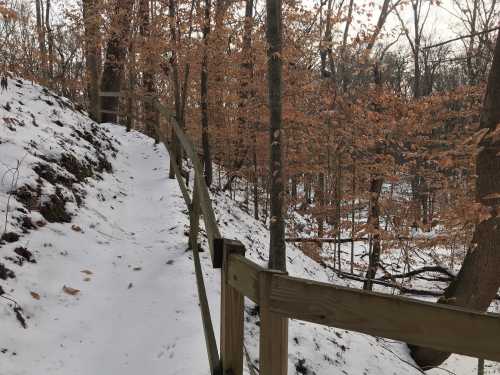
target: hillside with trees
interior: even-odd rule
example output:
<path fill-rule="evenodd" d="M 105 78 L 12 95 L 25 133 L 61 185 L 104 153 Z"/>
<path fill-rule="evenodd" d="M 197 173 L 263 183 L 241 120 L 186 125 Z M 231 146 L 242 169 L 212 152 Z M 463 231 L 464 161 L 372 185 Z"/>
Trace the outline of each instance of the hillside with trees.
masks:
<path fill-rule="evenodd" d="M 114 249 L 148 222 L 151 234 L 140 239 L 128 238 L 123 250 L 132 252 L 135 263 L 127 268 L 146 274 L 139 264 L 147 256 L 134 248 L 149 246 L 160 251 L 161 242 L 170 240 L 185 251 L 184 234 L 193 224 L 195 197 L 187 209 L 179 203 L 184 183 L 194 197 L 201 182 L 196 179 L 197 165 L 175 126 L 192 141 L 223 237 L 243 241 L 251 259 L 272 270 L 370 292 L 399 295 L 453 307 L 497 314 L 500 310 L 500 4 L 495 0 L 379 0 L 375 1 L 331 0 L 304 1 L 258 0 L 6 0 L 0 2 L 0 161 L 1 185 L 0 303 L 5 303 L 0 326 L 9 331 L 9 341 L 0 344 L 0 370 L 20 345 L 11 321 L 29 327 L 29 314 L 40 325 L 33 300 L 39 301 L 45 275 L 36 278 L 31 253 L 47 256 L 45 247 L 31 251 L 30 246 L 48 246 L 59 233 L 80 234 L 100 249 L 107 240 Z M 289 373 L 324 374 L 341 371 L 347 374 L 411 374 L 415 373 L 500 374 L 497 363 L 464 357 L 408 343 L 392 344 L 349 331 L 320 329 L 311 335 L 292 319 L 289 337 Z M 252 375 L 258 370 L 258 305 L 246 305 L 245 316 L 251 327 L 246 327 L 245 368 Z M 114 220 L 124 233 L 101 239 L 97 222 L 102 220 L 111 234 Z M 209 272 L 208 295 L 215 299 L 219 292 L 216 274 Z M 212 251 L 212 239 L 205 222 L 200 249 Z M 35 374 L 14 360 L 6 374 Z M 156 294 L 141 288 L 141 301 L 147 304 Z M 369 368 L 383 353 L 392 355 L 377 368 Z M 156 207 L 144 197 L 151 192 L 157 199 L 167 189 Z M 81 287 L 63 290 L 64 297 L 79 295 Z M 197 290 L 187 263 L 181 269 L 189 274 L 193 294 Z M 209 373 L 197 361 L 189 371 Z M 358 361 L 367 365 L 354 366 L 355 346 L 360 345 Z M 185 351 L 204 334 L 198 325 L 198 336 L 183 347 Z M 189 252 L 175 256 L 194 257 L 191 235 Z M 99 286 L 110 293 L 123 293 L 114 287 Z M 151 257 L 150 265 L 171 260 Z M 115 262 L 101 255 L 93 262 Z M 73 258 L 74 267 L 88 268 Z M 125 297 L 116 302 L 125 310 Z M 15 282 L 17 273 L 27 279 Z M 208 268 L 208 254 L 201 259 Z M 161 290 L 175 296 L 175 289 Z M 79 313 L 91 313 L 88 305 Z M 24 297 L 15 293 L 25 287 Z M 71 247 L 69 240 L 58 244 Z M 176 340 L 184 334 L 176 330 Z"/>

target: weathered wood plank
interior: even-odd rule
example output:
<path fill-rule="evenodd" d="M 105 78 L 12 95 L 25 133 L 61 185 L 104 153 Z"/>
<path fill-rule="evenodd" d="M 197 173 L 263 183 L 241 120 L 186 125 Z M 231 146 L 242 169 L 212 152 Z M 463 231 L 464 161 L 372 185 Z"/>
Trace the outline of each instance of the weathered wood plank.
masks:
<path fill-rule="evenodd" d="M 223 374 L 243 375 L 243 353 L 244 331 L 244 296 L 228 283 L 229 258 L 230 254 L 237 254 L 244 257 L 245 252 L 245 248 L 241 242 L 224 239 L 223 244 L 223 261 L 221 283 L 221 359 Z"/>
<path fill-rule="evenodd" d="M 120 92 L 100 92 L 100 97 L 120 97 L 125 95 L 124 93 Z"/>
<path fill-rule="evenodd" d="M 121 113 L 119 111 L 107 110 L 101 109 L 100 112 L 104 114 L 115 114 L 117 115 Z"/>
<path fill-rule="evenodd" d="M 500 315 L 479 313 L 463 309 L 399 297 L 370 292 L 285 276 L 276 275 L 272 278 L 269 302 L 271 312 L 297 319 L 402 341 L 439 350 L 462 354 L 500 362 L 500 346 L 497 341 L 500 336 Z"/>
<path fill-rule="evenodd" d="M 210 368 L 212 375 L 220 373 L 220 359 L 213 327 L 210 310 L 207 297 L 199 255 L 199 252 L 197 246 L 192 250 L 193 254 L 193 257 L 199 301 L 207 351 Z"/>
<path fill-rule="evenodd" d="M 174 170 L 175 175 L 185 202 L 188 209 L 191 205 L 191 199 L 186 185 L 183 178 L 182 173 L 178 164 L 173 160 L 171 160 L 171 164 Z M 165 146 L 170 155 L 172 155 L 171 151 L 171 147 L 166 139 L 166 136 L 162 134 L 163 143 Z"/>
<path fill-rule="evenodd" d="M 189 212 L 190 220 L 189 244 L 190 249 L 198 248 L 198 243 L 199 223 L 200 215 L 199 198 L 196 192 L 198 188 L 198 183 L 196 179 L 195 180 L 193 190 L 193 197 Z"/>
<path fill-rule="evenodd" d="M 260 322 L 260 375 L 287 375 L 288 365 L 288 318 L 285 316 L 272 311 L 270 302 L 271 284 L 275 274 L 273 271 L 259 272 L 259 292 Z"/>
<path fill-rule="evenodd" d="M 267 271 L 266 269 L 257 265 L 257 264 L 246 258 L 232 253 L 229 257 L 228 277 L 228 281 L 230 285 L 255 303 L 259 303 L 259 273 Z"/>

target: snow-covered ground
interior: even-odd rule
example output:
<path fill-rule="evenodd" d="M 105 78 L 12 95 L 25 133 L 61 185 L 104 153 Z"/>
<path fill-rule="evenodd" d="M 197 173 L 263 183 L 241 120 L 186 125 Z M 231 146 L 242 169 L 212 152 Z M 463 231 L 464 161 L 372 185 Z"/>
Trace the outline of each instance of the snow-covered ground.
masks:
<path fill-rule="evenodd" d="M 0 375 L 76 375 L 189 374 L 209 374 L 191 255 L 187 250 L 187 211 L 176 181 L 168 179 L 168 154 L 163 146 L 154 146 L 152 140 L 137 132 L 126 133 L 123 127 L 109 124 L 97 125 L 76 110 L 72 104 L 29 82 L 10 80 L 9 91 L 0 93 L 0 225 L 0 235 L 7 234 L 0 246 L 0 298 Z M 414 365 L 405 344 L 355 333 L 292 320 L 290 324 L 289 374 L 352 374 L 397 375 L 422 373 Z M 240 239 L 248 249 L 247 256 L 264 265 L 267 259 L 268 235 L 265 226 L 248 215 L 226 195 L 218 194 L 214 196 L 216 214 L 224 237 Z M 291 275 L 343 284 L 347 284 L 294 247 L 288 246 L 288 268 Z M 202 259 L 215 330 L 219 330 L 220 275 L 218 270 L 211 270 L 208 252 L 203 252 Z M 245 344 L 252 362 L 258 368 L 258 315 L 253 304 L 247 303 Z M 473 374 L 476 360 L 454 355 L 443 370 L 434 370 L 432 374 Z M 86 173 L 80 176 L 75 170 L 74 165 L 85 167 Z M 497 364 L 486 373 L 500 373 Z M 201 244 L 207 250 L 206 237 Z"/>

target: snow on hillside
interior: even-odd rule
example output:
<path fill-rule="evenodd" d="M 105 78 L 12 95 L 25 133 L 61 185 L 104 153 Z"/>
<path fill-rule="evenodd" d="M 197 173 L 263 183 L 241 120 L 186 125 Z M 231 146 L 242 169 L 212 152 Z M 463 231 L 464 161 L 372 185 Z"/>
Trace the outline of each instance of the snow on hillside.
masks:
<path fill-rule="evenodd" d="M 97 125 L 75 109 L 71 103 L 30 82 L 10 80 L 9 91 L 0 93 L 0 208 L 1 212 L 0 279 L 0 375 L 115 374 L 209 374 L 191 255 L 186 249 L 188 224 L 187 211 L 176 181 L 168 179 L 168 154 L 163 146 L 154 146 L 151 139 L 137 132 L 126 133 L 123 127 L 109 124 Z M 419 374 L 403 343 L 291 320 L 289 339 L 289 374 L 367 374 L 386 375 Z M 225 195 L 217 193 L 214 197 L 217 218 L 224 237 L 240 239 L 247 247 L 247 257 L 265 265 L 269 234 L 263 224 L 254 220 Z M 290 245 L 288 268 L 291 275 L 342 284 L 346 283 Z M 216 333 L 219 328 L 220 275 L 218 270 L 211 270 L 208 251 L 201 254 Z M 252 364 L 258 367 L 258 311 L 252 304 L 247 303 L 245 344 Z M 454 355 L 450 361 L 450 370 L 457 374 L 473 374 L 474 360 Z M 206 237 L 201 244 L 207 250 Z"/>

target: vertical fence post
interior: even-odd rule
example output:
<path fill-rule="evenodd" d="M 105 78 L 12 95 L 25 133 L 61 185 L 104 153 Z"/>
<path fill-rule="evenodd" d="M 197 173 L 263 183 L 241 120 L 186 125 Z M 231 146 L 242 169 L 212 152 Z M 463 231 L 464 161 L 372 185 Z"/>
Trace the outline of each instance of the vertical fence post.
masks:
<path fill-rule="evenodd" d="M 260 320 L 260 375 L 287 375 L 288 365 L 288 318 L 282 316 L 278 314 L 271 312 L 269 308 L 269 300 L 272 288 L 272 280 L 273 274 L 284 274 L 279 271 L 267 271 L 260 273 L 259 278 Z"/>
<path fill-rule="evenodd" d="M 190 216 L 190 221 L 189 244 L 189 248 L 193 250 L 193 249 L 197 248 L 198 244 L 199 221 L 200 217 L 200 207 L 199 200 L 198 185 L 196 177 L 194 181 L 193 191 L 191 205 L 189 214 Z"/>
<path fill-rule="evenodd" d="M 223 242 L 223 254 L 221 300 L 221 358 L 223 374 L 239 375 L 243 375 L 243 351 L 244 329 L 244 296 L 235 289 L 229 285 L 228 280 L 228 259 L 231 254 L 245 255 L 245 248 L 242 242 L 224 239 Z"/>

